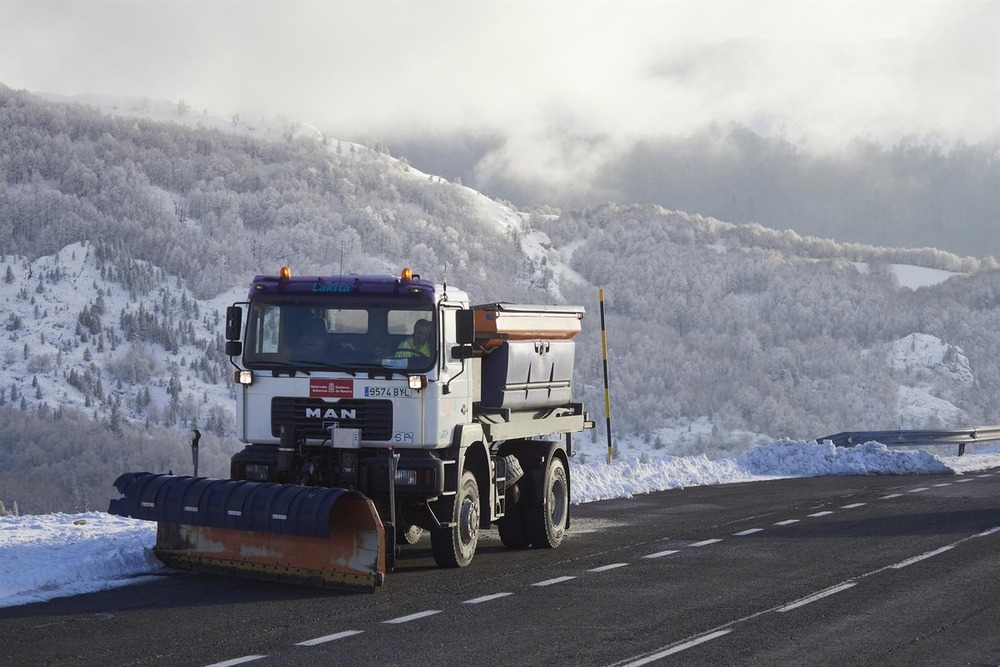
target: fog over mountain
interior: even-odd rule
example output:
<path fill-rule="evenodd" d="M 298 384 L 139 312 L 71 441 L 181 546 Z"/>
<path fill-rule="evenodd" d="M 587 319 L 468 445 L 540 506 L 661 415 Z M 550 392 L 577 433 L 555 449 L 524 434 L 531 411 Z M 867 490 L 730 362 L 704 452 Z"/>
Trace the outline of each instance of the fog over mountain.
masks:
<path fill-rule="evenodd" d="M 572 155 L 582 156 L 589 172 L 557 188 L 544 180 L 525 179 L 502 162 L 506 139 L 495 134 L 398 138 L 388 144 L 394 154 L 403 155 L 418 168 L 455 177 L 478 190 L 527 206 L 583 207 L 612 202 L 659 205 L 673 209 L 692 211 L 733 222 L 756 223 L 775 229 L 791 229 L 797 233 L 880 246 L 913 247 L 927 246 L 980 257 L 1000 255 L 1000 142 L 996 139 L 970 144 L 945 145 L 931 137 L 903 137 L 890 146 L 859 140 L 834 151 L 803 149 L 780 137 L 765 138 L 740 125 L 711 125 L 684 137 L 638 140 L 627 150 L 604 157 L 602 147 L 610 137 L 561 136 L 561 143 L 569 164 Z"/>
<path fill-rule="evenodd" d="M 163 0 L 6 0 L 0 4 L 0 83 L 39 94 L 141 96 L 184 103 L 194 112 L 261 123 L 278 117 L 304 122 L 339 140 L 383 147 L 422 171 L 464 184 L 520 208 L 646 204 L 852 242 L 899 247 L 929 246 L 978 257 L 998 256 L 1000 208 L 1000 3 L 989 0 L 854 1 L 850 0 L 643 1 L 577 0 L 363 2 L 356 0 L 177 3 Z"/>

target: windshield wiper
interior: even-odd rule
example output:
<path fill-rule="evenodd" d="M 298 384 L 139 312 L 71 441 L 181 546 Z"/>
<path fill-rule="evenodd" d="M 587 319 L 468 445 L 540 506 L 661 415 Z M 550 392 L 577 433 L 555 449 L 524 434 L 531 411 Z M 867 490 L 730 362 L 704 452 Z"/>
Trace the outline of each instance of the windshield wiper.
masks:
<path fill-rule="evenodd" d="M 254 369 L 271 370 L 276 377 L 283 371 L 294 377 L 299 371 L 305 375 L 310 375 L 309 371 L 299 367 L 293 360 L 288 362 L 282 361 L 259 361 L 247 364 L 247 367 Z"/>
<path fill-rule="evenodd" d="M 347 373 L 353 377 L 357 375 L 357 368 L 360 364 L 351 363 L 349 364 L 337 364 L 322 362 L 309 362 L 309 366 L 315 370 L 321 370 Z"/>

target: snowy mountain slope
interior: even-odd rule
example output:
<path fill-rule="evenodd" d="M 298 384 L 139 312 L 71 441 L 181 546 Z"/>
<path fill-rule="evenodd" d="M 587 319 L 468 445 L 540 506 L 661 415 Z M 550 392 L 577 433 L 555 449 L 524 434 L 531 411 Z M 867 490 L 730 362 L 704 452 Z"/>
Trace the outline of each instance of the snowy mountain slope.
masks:
<path fill-rule="evenodd" d="M 77 408 L 107 419 L 113 410 L 129 420 L 143 422 L 153 414 L 165 415 L 173 402 L 195 410 L 191 416 L 203 426 L 213 413 L 216 420 L 231 413 L 231 401 L 226 383 L 225 359 L 220 352 L 220 333 L 226 305 L 245 297 L 245 288 L 233 288 L 210 300 L 196 300 L 177 278 L 147 264 L 137 261 L 134 276 L 129 267 L 112 265 L 97 258 L 94 245 L 83 241 L 29 263 L 24 257 L 8 256 L 0 262 L 0 275 L 6 276 L 0 295 L 0 308 L 6 315 L 4 324 L 7 334 L 0 342 L 4 363 L 0 371 L 0 393 L 8 403 L 35 406 L 45 403 L 52 407 Z M 161 344 L 149 344 L 144 334 L 160 329 Z M 148 400 L 143 406 L 134 401 L 140 390 L 148 390 Z M 196 313 L 195 317 L 173 317 L 181 310 Z M 177 395 L 172 397 L 171 380 L 176 379 Z M 219 422 L 220 431 L 230 423 Z"/>
<path fill-rule="evenodd" d="M 228 119 L 211 114 L 208 110 L 192 110 L 187 104 L 145 97 L 123 97 L 88 95 L 69 97 L 54 95 L 41 95 L 46 99 L 59 102 L 76 102 L 97 108 L 105 113 L 140 117 L 156 121 L 183 125 L 187 127 L 208 129 L 268 140 L 309 139 L 326 144 L 331 151 L 369 150 L 363 146 L 326 137 L 320 130 L 310 124 L 281 117 L 248 119 L 237 116 Z M 528 225 L 529 215 L 514 209 L 512 205 L 496 201 L 471 188 L 464 186 L 464 190 L 486 218 L 491 220 L 507 235 L 518 238 L 525 257 L 533 266 L 532 282 L 545 288 L 557 302 L 563 301 L 560 283 L 565 280 L 584 285 L 590 284 L 567 264 L 573 248 L 556 249 L 546 234 Z M 402 166 L 409 180 L 425 182 L 442 179 L 414 168 L 404 161 L 385 155 L 386 162 Z"/>
<path fill-rule="evenodd" d="M 925 428 L 964 423 L 968 422 L 968 415 L 946 398 L 973 386 L 975 379 L 970 363 L 962 350 L 928 334 L 914 333 L 892 343 L 887 354 L 887 363 L 898 375 L 900 383 L 898 403 L 899 428 Z"/>
<path fill-rule="evenodd" d="M 135 117 L 166 123 L 239 134 L 274 141 L 306 137 L 323 141 L 322 131 L 307 123 L 282 117 L 268 118 L 264 117 L 250 118 L 236 114 L 229 118 L 211 114 L 207 109 L 195 109 L 183 100 L 176 102 L 142 96 L 114 96 L 87 94 L 72 96 L 41 93 L 37 97 L 59 103 L 75 103 L 98 109 L 108 115 Z M 353 145 L 345 142 L 346 146 Z"/>
<path fill-rule="evenodd" d="M 0 341 L 0 403 L 45 422 L 45 411 L 77 407 L 99 424 L 207 430 L 232 448 L 231 366 L 221 351 L 222 309 L 242 296 L 254 272 L 272 272 L 287 260 L 298 273 L 338 266 L 337 255 L 345 248 L 349 267 L 392 274 L 411 262 L 427 276 L 460 284 L 476 298 L 580 303 L 595 315 L 597 287 L 608 290 L 616 445 L 627 455 L 652 442 L 660 453 L 734 454 L 784 436 L 800 438 L 847 429 L 899 426 L 901 410 L 920 426 L 989 416 L 990 402 L 950 375 L 923 370 L 911 374 L 889 366 L 886 343 L 920 330 L 962 344 L 978 384 L 992 387 L 997 355 L 986 331 L 996 328 L 990 279 L 980 264 L 928 249 L 901 251 L 855 246 L 654 207 L 608 205 L 585 211 L 523 213 L 463 186 L 423 173 L 379 150 L 329 140 L 305 124 L 216 119 L 158 102 L 144 112 L 160 124 L 119 121 L 12 100 L 39 123 L 25 121 L 24 136 L 45 149 L 15 155 L 11 184 L 0 190 L 0 202 L 21 217 L 5 237 L 24 246 L 23 256 L 0 254 L 0 305 L 4 308 Z M 602 404 L 597 322 L 589 314 L 577 359 L 578 398 L 595 414 Z M 914 292 L 884 269 L 900 259 L 954 268 L 957 275 Z M 605 438 L 598 431 L 578 440 L 584 456 L 601 456 Z M 62 182 L 61 160 L 75 163 L 81 182 Z M 36 472 L 39 455 L 18 460 L 22 476 Z M 950 286 L 979 292 L 974 302 L 957 299 Z M 878 268 L 866 276 L 851 265 L 865 258 Z M 224 133 L 271 138 L 274 142 L 233 140 Z M 61 249 L 52 239 L 74 238 L 81 238 Z M 17 500 L 0 487 L 0 501 Z M 920 300 L 934 301 L 928 316 Z M 142 106 L 115 108 L 118 115 Z M 193 133 L 176 126 L 206 128 Z"/>
<path fill-rule="evenodd" d="M 891 344 L 887 357 L 890 367 L 899 372 L 921 378 L 933 379 L 938 378 L 960 386 L 971 386 L 974 382 L 974 376 L 968 359 L 961 349 L 946 343 L 935 336 L 915 332 Z"/>

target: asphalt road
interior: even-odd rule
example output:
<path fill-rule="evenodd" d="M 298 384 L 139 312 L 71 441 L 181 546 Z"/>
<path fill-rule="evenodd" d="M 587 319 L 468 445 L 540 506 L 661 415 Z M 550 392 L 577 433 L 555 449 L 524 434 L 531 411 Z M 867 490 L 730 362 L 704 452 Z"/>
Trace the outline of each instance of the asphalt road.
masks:
<path fill-rule="evenodd" d="M 351 594 L 179 573 L 111 591 L 0 610 L 0 665 L 25 665 L 461 665 L 1000 665 L 1000 471 L 966 476 L 830 477 L 691 488 L 573 507 L 572 527 L 561 549 L 511 552 L 501 546 L 494 530 L 484 533 L 473 565 L 460 571 L 434 568 L 427 539 L 403 551 L 398 568 L 376 594 Z"/>

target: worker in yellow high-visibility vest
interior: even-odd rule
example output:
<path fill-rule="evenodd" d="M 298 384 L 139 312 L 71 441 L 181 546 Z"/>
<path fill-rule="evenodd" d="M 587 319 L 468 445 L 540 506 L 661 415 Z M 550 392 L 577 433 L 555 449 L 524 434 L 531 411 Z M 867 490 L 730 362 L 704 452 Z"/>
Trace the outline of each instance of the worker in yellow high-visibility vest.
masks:
<path fill-rule="evenodd" d="M 431 328 L 431 322 L 425 319 L 421 319 L 414 322 L 413 334 L 405 340 L 400 343 L 395 353 L 395 358 L 431 358 L 431 342 L 430 338 Z"/>

